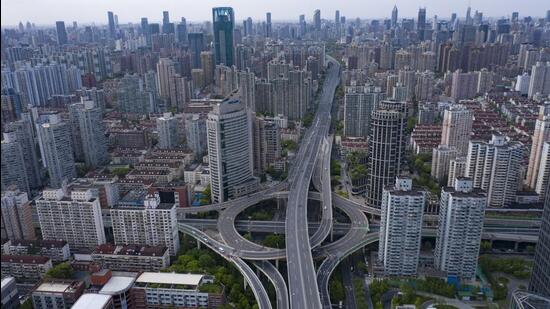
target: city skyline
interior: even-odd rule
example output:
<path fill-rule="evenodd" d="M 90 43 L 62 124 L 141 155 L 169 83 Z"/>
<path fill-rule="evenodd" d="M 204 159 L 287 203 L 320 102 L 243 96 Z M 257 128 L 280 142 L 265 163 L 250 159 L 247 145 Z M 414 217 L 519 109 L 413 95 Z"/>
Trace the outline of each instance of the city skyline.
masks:
<path fill-rule="evenodd" d="M 316 9 L 320 9 L 322 19 L 333 20 L 336 9 L 340 11 L 340 16 L 345 16 L 349 19 L 374 19 L 389 18 L 395 4 L 399 9 L 399 19 L 404 17 L 417 19 L 418 8 L 426 8 L 428 21 L 436 15 L 440 18 L 449 18 L 452 13 L 457 13 L 458 17 L 464 18 L 468 5 L 474 10 L 483 12 L 485 16 L 494 18 L 509 17 L 515 10 L 522 16 L 543 17 L 545 13 L 543 0 L 532 0 L 524 1 L 520 7 L 516 1 L 509 0 L 469 1 L 458 1 L 451 3 L 444 3 L 433 0 L 411 2 L 404 0 L 396 0 L 382 4 L 377 4 L 374 9 L 357 0 L 349 1 L 345 3 L 309 1 L 303 1 L 296 3 L 290 0 L 281 0 L 278 7 L 271 7 L 269 2 L 265 1 L 259 5 L 256 1 L 252 6 L 250 0 L 225 1 L 211 0 L 201 2 L 199 6 L 195 3 L 191 6 L 184 5 L 186 1 L 161 0 L 154 3 L 140 3 L 139 8 L 133 2 L 125 0 L 113 2 L 107 1 L 71 1 L 67 0 L 55 1 L 49 0 L 37 2 L 28 0 L 16 1 L 11 0 L 2 2 L 1 27 L 14 27 L 20 22 L 30 21 L 38 26 L 47 26 L 61 20 L 68 22 L 76 21 L 82 24 L 107 25 L 107 12 L 111 11 L 118 15 L 120 24 L 132 23 L 138 24 L 141 17 L 148 17 L 151 22 L 161 22 L 163 17 L 162 12 L 169 11 L 173 21 L 184 17 L 191 22 L 202 22 L 211 20 L 211 8 L 218 6 L 230 6 L 234 9 L 236 22 L 250 17 L 254 20 L 264 21 L 266 17 L 266 12 L 271 12 L 273 21 L 297 21 L 300 14 L 305 14 L 307 21 L 313 21 L 313 14 Z M 82 10 L 82 6 L 86 6 L 86 10 Z M 287 10 L 290 5 L 293 9 Z"/>

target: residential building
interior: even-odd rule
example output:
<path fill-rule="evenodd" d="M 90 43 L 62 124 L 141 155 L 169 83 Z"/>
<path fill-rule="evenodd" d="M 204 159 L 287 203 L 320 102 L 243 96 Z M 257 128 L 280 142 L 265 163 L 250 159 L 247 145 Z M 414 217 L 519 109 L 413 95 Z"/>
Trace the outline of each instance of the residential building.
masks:
<path fill-rule="evenodd" d="M 83 156 L 87 166 L 91 167 L 95 167 L 107 164 L 109 160 L 109 155 L 107 149 L 107 140 L 105 136 L 105 129 L 102 121 L 103 119 L 101 108 L 95 105 L 94 101 L 89 100 L 84 102 L 83 98 L 81 103 L 73 104 L 71 111 L 78 124 L 78 131 L 73 129 L 73 135 L 77 131 L 79 135 L 77 141 L 81 146 Z"/>
<path fill-rule="evenodd" d="M 369 151 L 370 155 L 368 164 L 369 172 L 367 183 L 367 205 L 373 207 L 380 208 L 382 204 L 382 196 L 383 190 L 386 186 L 391 184 L 399 174 L 401 170 L 401 161 L 404 154 L 404 150 L 405 144 L 404 137 L 406 113 L 406 102 L 385 101 L 381 101 L 377 109 L 372 113 L 371 120 L 371 130 L 369 144 Z"/>
<path fill-rule="evenodd" d="M 344 135 L 347 137 L 368 137 L 370 133 L 371 123 L 370 125 L 372 111 L 376 109 L 379 102 L 383 99 L 383 95 L 379 87 L 369 86 L 351 86 L 346 88 L 346 92 L 344 96 Z"/>
<path fill-rule="evenodd" d="M 111 216 L 114 241 L 116 245 L 131 245 L 164 246 L 168 248 L 170 256 L 175 256 L 178 252 L 180 243 L 177 224 L 176 209 L 176 204 L 172 203 L 161 203 L 160 198 L 158 194 L 152 195 L 150 194 L 146 196 L 142 206 L 127 206 L 119 205 L 111 210 Z"/>
<path fill-rule="evenodd" d="M 7 309 L 16 309 L 20 307 L 19 293 L 17 288 L 16 281 L 14 277 L 3 277 L 1 281 L 1 307 Z"/>
<path fill-rule="evenodd" d="M 528 187 L 535 190 L 539 186 L 539 193 L 544 190 L 544 183 L 539 183 L 539 179 L 544 180 L 544 174 L 548 172 L 544 168 L 545 161 L 547 161 L 548 152 L 545 153 L 544 144 L 550 142 L 550 104 L 546 104 L 539 107 L 539 113 L 535 123 L 534 132 L 532 138 L 532 143 L 530 152 L 529 163 L 525 182 Z M 544 194 L 540 197 L 544 199 Z"/>
<path fill-rule="evenodd" d="M 84 293 L 78 299 L 71 308 L 74 309 L 109 309 L 114 307 L 112 296 L 108 295 L 92 293 Z"/>
<path fill-rule="evenodd" d="M 215 292 L 203 292 L 201 288 L 203 284 L 213 282 L 205 276 L 197 274 L 156 273 L 154 272 L 143 272 L 136 280 L 132 292 L 134 297 L 136 309 L 142 309 L 154 307 L 166 307 L 170 306 L 179 307 L 202 307 L 215 308 L 224 304 L 225 302 L 223 287 L 219 287 L 219 291 Z"/>
<path fill-rule="evenodd" d="M 453 147 L 457 149 L 459 155 L 466 155 L 468 151 L 468 144 L 470 139 L 470 135 L 472 131 L 473 120 L 473 116 L 472 112 L 462 105 L 453 105 L 444 111 L 443 123 L 441 144 Z"/>
<path fill-rule="evenodd" d="M 68 261 L 70 257 L 70 251 L 68 243 L 62 240 L 10 240 L 3 245 L 3 254 L 10 255 L 36 255 L 48 257 L 54 262 L 59 262 Z"/>
<path fill-rule="evenodd" d="M 51 259 L 47 257 L 41 256 L 19 255 L 1 255 L 1 277 L 4 278 L 8 276 L 14 277 L 18 282 L 35 282 L 41 279 L 49 269 L 53 267 Z"/>
<path fill-rule="evenodd" d="M 72 146 L 70 127 L 64 122 L 60 121 L 57 115 L 49 115 L 49 123 L 37 124 L 37 132 L 43 164 L 47 168 L 50 186 L 59 189 L 64 181 L 71 181 L 76 175 Z"/>
<path fill-rule="evenodd" d="M 529 84 L 528 93 L 529 98 L 532 98 L 536 96 L 540 96 L 543 98 L 550 96 L 550 62 L 537 62 L 532 68 L 531 72 L 531 76 Z"/>
<path fill-rule="evenodd" d="M 471 280 L 475 278 L 476 271 L 482 232 L 485 209 L 487 204 L 487 198 L 484 192 L 475 188 L 472 180 L 467 178 L 457 178 L 455 182 L 454 188 L 444 187 L 441 194 L 436 247 L 434 252 L 436 268 L 446 272 L 450 276 L 455 276 L 465 280 Z"/>
<path fill-rule="evenodd" d="M 550 255 L 550 184 L 547 184 L 546 194 L 544 202 L 544 207 L 539 235 L 535 253 L 534 264 L 529 286 L 529 291 L 530 291 L 550 299 L 550 272 L 547 270 L 550 269 L 550 259 L 548 258 Z"/>
<path fill-rule="evenodd" d="M 450 187 L 454 187 L 456 179 L 456 178 L 460 178 L 465 177 L 466 171 L 466 157 L 456 157 L 458 158 L 451 159 L 449 165 L 449 169 L 447 182 L 447 186 Z"/>
<path fill-rule="evenodd" d="M 162 269 L 167 268 L 170 264 L 169 252 L 167 247 L 161 246 L 120 245 L 104 244 L 97 247 L 92 254 L 92 261 L 102 266 L 103 268 L 115 271 L 126 271 L 137 272 L 146 271 L 157 272 Z"/>
<path fill-rule="evenodd" d="M 68 242 L 71 250 L 84 249 L 93 249 L 98 245 L 105 243 L 106 239 L 100 205 L 98 199 L 92 197 L 92 190 L 73 190 L 68 197 L 61 189 L 48 189 L 43 191 L 42 195 L 35 201 L 43 239 L 48 240 L 63 240 Z"/>
<path fill-rule="evenodd" d="M 164 113 L 162 117 L 157 118 L 156 122 L 158 134 L 158 147 L 164 149 L 175 148 L 180 145 L 181 141 L 178 125 L 178 118 L 174 117 L 171 113 Z"/>
<path fill-rule="evenodd" d="M 274 121 L 266 120 L 265 118 L 255 117 L 253 125 L 254 145 L 254 172 L 258 175 L 264 172 L 271 166 L 275 164 L 281 157 L 281 140 L 280 127 Z"/>
<path fill-rule="evenodd" d="M 450 165 L 450 161 L 456 158 L 457 154 L 457 148 L 444 145 L 440 145 L 436 148 L 433 148 L 432 161 L 431 176 L 435 178 L 439 182 L 447 181 Z"/>
<path fill-rule="evenodd" d="M 1 186 L 2 192 L 12 186 L 24 192 L 30 193 L 30 189 L 28 175 L 26 172 L 26 164 L 21 143 L 17 140 L 17 136 L 15 132 L 11 132 L 7 133 L 3 133 L 4 138 L 1 143 Z"/>
<path fill-rule="evenodd" d="M 32 218 L 32 208 L 31 203 L 28 199 L 28 194 L 12 187 L 7 190 L 2 192 L 1 201 L 1 235 L 2 239 L 24 239 L 31 240 L 36 238 Z"/>
<path fill-rule="evenodd" d="M 85 282 L 81 281 L 65 280 L 57 280 L 47 279 L 40 283 L 32 292 L 32 301 L 35 309 L 58 308 L 71 308 L 72 306 L 84 292 L 85 286 Z"/>
<path fill-rule="evenodd" d="M 420 251 L 423 212 L 426 201 L 426 193 L 412 188 L 412 179 L 408 178 L 401 178 L 397 177 L 394 186 L 385 188 L 383 192 L 381 211 L 380 236 L 379 244 L 378 259 L 384 264 L 384 274 L 390 276 L 416 276 Z"/>
<path fill-rule="evenodd" d="M 522 164 L 524 146 L 521 142 L 507 141 L 506 137 L 501 135 L 493 135 L 491 141 L 487 142 L 483 141 L 471 141 L 469 148 L 466 165 L 466 176 L 472 179 L 474 188 L 479 188 L 487 193 L 488 206 L 493 207 L 505 207 L 510 206 L 513 202 L 521 182 L 520 175 Z"/>
<path fill-rule="evenodd" d="M 478 85 L 478 79 L 479 75 L 475 72 L 470 72 L 464 73 L 457 69 L 452 75 L 451 96 L 457 104 L 460 100 L 466 99 L 470 99 L 474 98 L 477 93 Z"/>

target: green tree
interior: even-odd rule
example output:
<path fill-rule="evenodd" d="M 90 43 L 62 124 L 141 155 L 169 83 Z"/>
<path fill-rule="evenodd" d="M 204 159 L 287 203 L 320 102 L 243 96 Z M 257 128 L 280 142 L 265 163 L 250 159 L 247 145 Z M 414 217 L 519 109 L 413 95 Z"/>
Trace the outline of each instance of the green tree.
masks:
<path fill-rule="evenodd" d="M 112 173 L 115 175 L 119 177 L 123 177 L 130 172 L 130 168 L 124 167 L 119 167 L 114 169 L 113 168 Z"/>
<path fill-rule="evenodd" d="M 57 265 L 52 268 L 46 272 L 45 277 L 49 278 L 60 279 L 68 279 L 72 278 L 74 271 L 68 261 Z"/>
<path fill-rule="evenodd" d="M 277 248 L 281 249 L 285 247 L 285 240 L 283 236 L 281 235 L 273 234 L 269 234 L 271 235 L 266 236 L 262 243 L 265 246 L 273 248 Z"/>

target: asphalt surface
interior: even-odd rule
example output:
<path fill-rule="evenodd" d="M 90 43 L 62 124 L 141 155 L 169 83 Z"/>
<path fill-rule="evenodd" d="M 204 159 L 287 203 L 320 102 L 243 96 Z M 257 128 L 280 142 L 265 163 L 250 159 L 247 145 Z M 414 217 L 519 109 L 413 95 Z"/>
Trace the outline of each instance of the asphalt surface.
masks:
<path fill-rule="evenodd" d="M 305 134 L 296 157 L 295 165 L 290 177 L 291 181 L 289 199 L 287 206 L 286 221 L 286 253 L 291 307 L 303 309 L 312 308 L 316 309 L 321 307 L 320 298 L 309 238 L 307 219 L 307 204 L 309 184 L 312 178 L 313 170 L 322 141 L 328 134 L 331 122 L 331 109 L 334 96 L 334 92 L 339 81 L 339 72 L 340 68 L 337 62 L 330 61 L 323 86 L 322 92 L 315 117 L 310 127 Z"/>

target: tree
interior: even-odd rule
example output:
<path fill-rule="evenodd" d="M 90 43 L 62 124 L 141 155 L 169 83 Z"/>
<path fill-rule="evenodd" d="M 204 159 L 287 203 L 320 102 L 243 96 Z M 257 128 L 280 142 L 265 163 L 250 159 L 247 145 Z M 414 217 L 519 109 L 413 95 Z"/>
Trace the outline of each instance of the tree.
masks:
<path fill-rule="evenodd" d="M 340 281 L 336 280 L 331 280 L 329 289 L 331 300 L 334 302 L 336 302 L 344 299 L 345 295 L 344 289 L 342 284 Z"/>
<path fill-rule="evenodd" d="M 130 172 L 130 168 L 124 167 L 119 167 L 114 169 L 113 168 L 112 173 L 115 175 L 119 177 L 123 177 Z"/>
<path fill-rule="evenodd" d="M 45 277 L 49 278 L 60 279 L 68 279 L 72 278 L 74 271 L 68 261 L 55 266 L 46 272 Z"/>
<path fill-rule="evenodd" d="M 272 234 L 267 235 L 263 241 L 263 245 L 268 247 L 281 249 L 285 247 L 285 240 L 282 235 Z"/>
<path fill-rule="evenodd" d="M 480 247 L 481 251 L 486 252 L 491 251 L 492 247 L 491 242 L 489 241 L 482 241 L 480 245 Z"/>

